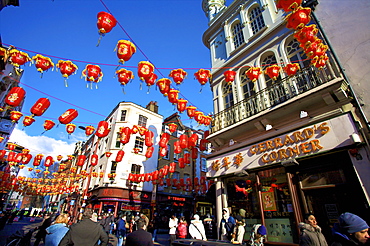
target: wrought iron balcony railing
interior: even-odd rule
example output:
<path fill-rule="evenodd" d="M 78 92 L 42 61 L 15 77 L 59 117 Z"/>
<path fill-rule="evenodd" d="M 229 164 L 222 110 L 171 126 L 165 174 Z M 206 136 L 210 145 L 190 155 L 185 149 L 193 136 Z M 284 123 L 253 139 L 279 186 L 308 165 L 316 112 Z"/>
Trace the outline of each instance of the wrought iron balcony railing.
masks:
<path fill-rule="evenodd" d="M 248 118 L 270 108 L 287 101 L 305 92 L 313 89 L 339 76 L 334 74 L 336 69 L 328 64 L 328 66 L 324 69 L 320 70 L 312 66 L 307 67 L 301 70 L 294 76 L 290 77 L 286 77 L 276 82 L 271 86 L 259 91 L 253 95 L 214 115 L 211 130 L 212 134 Z"/>

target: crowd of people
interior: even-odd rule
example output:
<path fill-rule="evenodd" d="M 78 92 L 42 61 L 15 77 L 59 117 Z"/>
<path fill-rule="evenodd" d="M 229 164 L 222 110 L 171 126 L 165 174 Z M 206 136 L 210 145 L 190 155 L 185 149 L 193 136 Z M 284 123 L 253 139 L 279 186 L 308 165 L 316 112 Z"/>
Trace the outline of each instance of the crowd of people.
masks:
<path fill-rule="evenodd" d="M 144 213 L 127 214 L 123 213 L 116 217 L 112 214 L 107 213 L 99 216 L 90 209 L 86 209 L 77 223 L 72 224 L 68 213 L 64 213 L 44 214 L 43 221 L 36 229 L 34 246 L 38 246 L 42 241 L 45 246 L 84 245 L 107 245 L 109 240 L 109 234 L 117 236 L 117 246 L 126 245 L 134 246 L 138 245 L 149 246 L 154 245 L 159 228 L 163 229 L 164 217 L 158 216 L 155 212 L 150 220 Z M 267 236 L 267 228 L 261 224 L 255 224 L 250 233 L 249 241 L 244 240 L 246 232 L 245 226 L 245 221 L 241 215 L 231 216 L 228 208 L 222 209 L 222 217 L 218 226 L 214 217 L 209 214 L 202 218 L 197 214 L 193 215 L 191 219 L 187 220 L 183 215 L 178 219 L 174 213 L 166 222 L 168 226 L 169 238 L 170 245 L 172 246 L 176 239 L 193 239 L 205 241 L 212 239 L 219 239 L 233 244 L 257 246 L 263 246 Z M 340 215 L 337 222 L 331 227 L 333 236 L 331 246 L 341 246 L 370 245 L 369 227 L 365 220 L 354 214 L 346 212 Z M 299 224 L 300 234 L 299 246 L 328 246 L 327 241 L 313 214 L 306 214 L 303 222 Z M 15 215 L 2 213 L 0 216 L 1 225 L 0 230 L 3 228 L 4 224 L 13 222 Z"/>

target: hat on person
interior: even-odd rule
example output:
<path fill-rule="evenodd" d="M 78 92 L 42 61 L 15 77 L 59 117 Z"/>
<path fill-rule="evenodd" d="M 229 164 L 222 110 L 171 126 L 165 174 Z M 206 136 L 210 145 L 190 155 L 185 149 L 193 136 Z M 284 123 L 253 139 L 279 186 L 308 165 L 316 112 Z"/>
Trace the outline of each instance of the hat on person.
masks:
<path fill-rule="evenodd" d="M 257 229 L 257 233 L 263 236 L 265 236 L 267 233 L 266 227 L 263 225 L 262 225 Z"/>
<path fill-rule="evenodd" d="M 351 233 L 359 232 L 365 229 L 368 229 L 369 227 L 367 224 L 363 219 L 356 215 L 348 212 L 341 214 L 339 218 L 339 225 L 341 229 L 345 232 L 350 234 Z"/>
<path fill-rule="evenodd" d="M 242 215 L 236 215 L 235 218 L 237 221 L 241 221 L 244 219 L 240 216 Z"/>

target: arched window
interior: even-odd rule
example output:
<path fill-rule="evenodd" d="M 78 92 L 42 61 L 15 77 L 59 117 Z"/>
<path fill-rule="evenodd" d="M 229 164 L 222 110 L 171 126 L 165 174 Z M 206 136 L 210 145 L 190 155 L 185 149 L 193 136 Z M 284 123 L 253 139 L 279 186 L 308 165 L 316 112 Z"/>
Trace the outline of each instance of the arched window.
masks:
<path fill-rule="evenodd" d="M 292 63 L 299 63 L 301 68 L 302 68 L 306 67 L 310 65 L 310 61 L 307 57 L 303 50 L 300 46 L 300 44 L 295 38 L 291 37 L 290 41 L 288 41 L 285 50 L 286 48 L 287 57 L 290 61 Z"/>
<path fill-rule="evenodd" d="M 271 55 L 268 55 L 262 60 L 261 65 L 262 69 L 265 71 L 266 68 L 272 65 L 278 64 L 276 58 L 274 54 L 269 54 Z M 264 74 L 266 85 L 266 87 L 268 87 L 272 85 L 274 81 L 266 74 Z"/>
<path fill-rule="evenodd" d="M 231 29 L 232 31 L 232 36 L 233 40 L 234 48 L 235 49 L 242 45 L 245 41 L 243 33 L 242 26 L 240 22 L 238 22 L 234 24 Z"/>
<path fill-rule="evenodd" d="M 250 11 L 248 17 L 251 27 L 253 34 L 255 34 L 264 27 L 265 27 L 265 24 L 262 13 L 262 9 L 258 6 L 257 6 Z"/>
<path fill-rule="evenodd" d="M 234 102 L 232 90 L 232 84 L 226 83 L 225 82 L 222 88 L 224 100 L 224 105 L 225 109 L 226 109 L 233 106 L 234 104 Z"/>
<path fill-rule="evenodd" d="M 255 89 L 255 83 L 250 80 L 245 74 L 245 73 L 248 69 L 249 68 L 244 68 L 240 74 L 240 79 L 242 88 L 243 98 L 245 99 L 253 96 L 256 94 Z"/>

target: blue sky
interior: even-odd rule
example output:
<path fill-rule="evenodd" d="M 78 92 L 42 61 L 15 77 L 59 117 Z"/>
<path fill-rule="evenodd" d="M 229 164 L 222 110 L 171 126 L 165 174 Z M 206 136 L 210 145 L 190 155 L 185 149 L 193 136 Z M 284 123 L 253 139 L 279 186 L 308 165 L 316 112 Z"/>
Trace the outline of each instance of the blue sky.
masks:
<path fill-rule="evenodd" d="M 212 97 L 208 83 L 199 94 L 201 86 L 194 78 L 194 74 L 199 68 L 210 69 L 210 58 L 209 51 L 202 42 L 202 36 L 208 25 L 208 20 L 202 9 L 202 1 L 198 0 L 74 0 L 36 0 L 30 1 L 20 0 L 20 7 L 8 6 L 0 12 L 2 44 L 13 46 L 28 53 L 30 57 L 39 54 L 50 57 L 55 64 L 61 59 L 74 61 L 78 68 L 77 73 L 68 79 L 69 86 L 65 87 L 64 80 L 59 71 L 48 71 L 41 77 L 34 65 L 27 65 L 23 67 L 25 71 L 20 85 L 27 91 L 23 112 L 28 115 L 30 108 L 40 97 L 48 97 L 52 104 L 42 117 L 36 117 L 36 122 L 25 129 L 20 121 L 17 128 L 21 131 L 14 134 L 21 136 L 15 140 L 22 145 L 22 140 L 29 136 L 38 137 L 43 131 L 42 123 L 48 118 L 57 122 L 58 117 L 68 109 L 73 108 L 78 109 L 79 115 L 73 122 L 77 125 L 95 125 L 106 117 L 120 101 L 130 101 L 144 107 L 151 101 L 158 101 L 159 113 L 166 117 L 176 112 L 166 98 L 153 86 L 148 95 L 146 84 L 141 91 L 136 69 L 138 62 L 148 60 L 154 64 L 159 78 L 167 77 L 172 69 L 182 68 L 189 74 L 179 89 L 181 96 L 206 114 L 213 112 Z M 114 50 L 117 40 L 130 40 L 136 44 L 138 50 L 131 59 L 123 67 L 134 72 L 135 78 L 125 88 L 125 94 L 114 75 L 118 59 Z M 99 11 L 108 12 L 107 7 L 123 28 L 118 25 L 103 37 L 98 47 L 96 47 L 99 36 L 96 24 Z M 81 73 L 87 64 L 99 64 L 104 74 L 103 80 L 98 84 L 98 89 L 87 89 L 85 80 L 81 78 Z M 61 125 L 42 135 L 56 142 L 61 141 L 72 146 L 76 140 L 84 138 L 84 131 L 78 130 L 68 138 L 65 126 Z M 198 123 L 189 120 L 186 114 L 182 114 L 183 122 L 196 128 Z"/>

